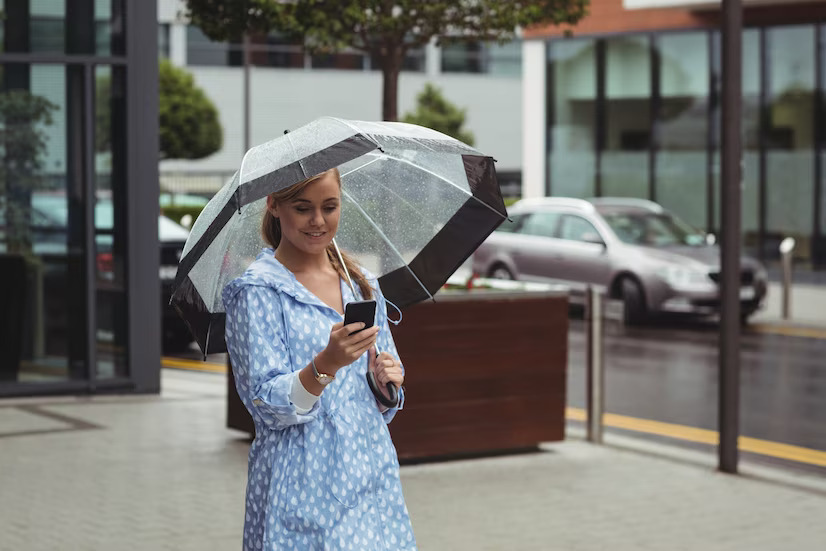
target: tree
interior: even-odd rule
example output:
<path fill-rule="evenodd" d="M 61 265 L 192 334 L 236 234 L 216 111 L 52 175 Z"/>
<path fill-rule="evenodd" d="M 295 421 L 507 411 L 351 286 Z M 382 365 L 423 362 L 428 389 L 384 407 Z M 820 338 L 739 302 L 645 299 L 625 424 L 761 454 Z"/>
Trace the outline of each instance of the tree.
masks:
<path fill-rule="evenodd" d="M 222 147 L 223 134 L 216 108 L 201 88 L 197 87 L 191 74 L 173 65 L 167 60 L 162 60 L 159 65 L 159 110 L 160 158 L 165 159 L 200 159 L 218 151 Z M 112 81 L 109 75 L 97 77 L 96 86 L 96 118 L 95 149 L 98 153 L 111 150 L 111 113 Z"/>
<path fill-rule="evenodd" d="M 7 250 L 13 253 L 30 253 L 32 244 L 31 233 L 31 193 L 40 187 L 42 180 L 43 157 L 47 149 L 47 136 L 43 128 L 52 124 L 52 112 L 58 107 L 45 98 L 31 93 L 26 90 L 11 90 L 0 94 L 0 151 L 2 155 L 0 159 L 0 209 L 5 209 Z"/>
<path fill-rule="evenodd" d="M 222 146 L 223 136 L 217 110 L 201 88 L 197 87 L 191 74 L 173 65 L 167 60 L 161 60 L 159 67 L 159 115 L 160 137 L 160 158 L 165 159 L 197 159 L 205 157 L 219 150 Z"/>
<path fill-rule="evenodd" d="M 445 39 L 458 39 L 472 41 L 506 41 L 514 38 L 517 28 L 545 24 L 574 24 L 586 14 L 587 0 L 341 0 L 334 2 L 323 0 L 187 0 L 188 16 L 212 40 L 238 40 L 246 33 L 267 33 L 276 30 L 303 37 L 309 50 L 337 50 L 347 47 L 370 54 L 380 65 L 383 76 L 383 119 L 392 121 L 397 119 L 398 76 L 406 53 L 411 49 L 423 47 L 434 37 L 439 43 Z"/>
<path fill-rule="evenodd" d="M 466 110 L 459 108 L 444 98 L 440 89 L 428 82 L 424 89 L 417 97 L 417 106 L 415 111 L 404 115 L 403 122 L 411 123 L 430 128 L 455 138 L 471 146 L 474 146 L 474 135 L 470 132 L 462 129 L 466 116 Z"/>

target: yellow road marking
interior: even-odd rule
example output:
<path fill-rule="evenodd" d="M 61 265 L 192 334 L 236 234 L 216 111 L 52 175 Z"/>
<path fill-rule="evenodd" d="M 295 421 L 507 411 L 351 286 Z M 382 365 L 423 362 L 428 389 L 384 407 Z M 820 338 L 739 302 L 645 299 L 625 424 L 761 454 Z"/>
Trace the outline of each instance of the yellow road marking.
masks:
<path fill-rule="evenodd" d="M 604 426 L 662 436 L 693 442 L 711 445 L 718 445 L 719 435 L 716 431 L 657 421 L 636 418 L 617 414 L 606 413 L 603 418 Z M 738 442 L 741 451 L 819 466 L 826 467 L 826 452 L 807 448 L 748 437 L 740 436 Z M 166 367 L 224 374 L 227 370 L 226 364 L 198 361 L 167 357 L 162 357 L 162 365 Z M 569 420 L 586 421 L 586 413 L 583 409 L 567 407 L 566 416 Z"/>
<path fill-rule="evenodd" d="M 220 363 L 197 361 L 178 358 L 166 357 L 162 357 L 162 366 L 165 367 L 190 370 L 225 374 L 227 370 L 226 365 Z"/>
<path fill-rule="evenodd" d="M 810 327 L 800 327 L 765 324 L 753 324 L 748 326 L 748 330 L 759 333 L 774 334 L 797 337 L 820 339 L 826 339 L 826 329 Z"/>
<path fill-rule="evenodd" d="M 719 441 L 719 435 L 717 431 L 630 417 L 616 414 L 606 413 L 603 418 L 604 425 L 609 427 L 662 436 L 688 441 L 713 445 L 717 445 Z M 738 440 L 738 447 L 742 451 L 819 466 L 826 467 L 826 452 L 803 447 L 740 436 Z M 578 408 L 567 407 L 566 412 L 567 419 L 579 421 L 586 421 L 586 411 Z"/>

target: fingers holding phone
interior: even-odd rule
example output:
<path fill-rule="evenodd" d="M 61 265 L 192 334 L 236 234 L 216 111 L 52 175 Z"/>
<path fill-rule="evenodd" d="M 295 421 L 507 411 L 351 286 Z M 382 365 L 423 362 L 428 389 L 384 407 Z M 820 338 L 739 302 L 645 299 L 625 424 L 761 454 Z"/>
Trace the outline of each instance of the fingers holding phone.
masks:
<path fill-rule="evenodd" d="M 368 350 L 375 345 L 379 328 L 374 326 L 365 329 L 363 322 L 357 322 L 346 325 L 340 321 L 332 327 L 328 344 L 318 356 L 323 356 L 324 363 L 337 371 L 339 369 L 354 362 Z"/>

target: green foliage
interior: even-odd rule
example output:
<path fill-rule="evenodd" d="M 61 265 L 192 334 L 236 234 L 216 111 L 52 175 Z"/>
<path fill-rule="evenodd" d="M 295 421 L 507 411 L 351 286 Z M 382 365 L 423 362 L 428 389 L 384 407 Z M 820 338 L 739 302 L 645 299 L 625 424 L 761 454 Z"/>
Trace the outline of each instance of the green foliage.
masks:
<path fill-rule="evenodd" d="M 474 146 L 474 135 L 470 132 L 462 129 L 466 116 L 466 110 L 459 108 L 444 98 L 440 89 L 428 82 L 424 89 L 417 97 L 417 106 L 414 112 L 405 114 L 402 121 L 427 127 L 455 138 L 471 146 Z"/>
<path fill-rule="evenodd" d="M 588 0 L 537 0 L 520 2 L 496 0 L 451 0 L 423 2 L 419 0 L 339 0 L 334 2 L 320 0 L 186 0 L 189 16 L 211 39 L 224 41 L 240 39 L 244 32 L 268 32 L 275 29 L 309 37 L 314 47 L 338 49 L 345 46 L 376 53 L 399 47 L 405 48 L 423 46 L 433 37 L 459 36 L 469 40 L 493 40 L 506 41 L 514 38 L 516 28 L 540 24 L 574 24 L 587 14 Z"/>
<path fill-rule="evenodd" d="M 42 169 L 41 155 L 46 152 L 47 138 L 41 127 L 53 124 L 52 113 L 58 107 L 45 98 L 23 90 L 14 90 L 0 94 L 0 143 L 4 152 L 4 158 L 0 166 L 3 176 L 25 177 Z"/>
<path fill-rule="evenodd" d="M 205 157 L 219 150 L 222 146 L 223 136 L 217 110 L 201 88 L 197 87 L 191 74 L 173 65 L 167 60 L 161 60 L 159 68 L 159 97 L 160 157 L 166 159 L 197 159 Z"/>
<path fill-rule="evenodd" d="M 276 30 L 304 38 L 307 48 L 316 51 L 333 51 L 348 47 L 369 53 L 380 62 L 384 80 L 383 116 L 387 120 L 395 120 L 398 75 L 406 52 L 410 49 L 424 46 L 434 37 L 439 41 L 448 38 L 476 41 L 507 41 L 513 39 L 517 28 L 546 24 L 574 24 L 586 14 L 589 0 L 534 0 L 530 1 L 478 0 L 340 0 L 186 0 L 190 18 L 210 38 L 221 41 L 238 40 L 245 33 L 267 33 Z"/>
<path fill-rule="evenodd" d="M 45 98 L 31 93 L 25 90 L 12 90 L 0 94 L 0 172 L 0 205 L 6 220 L 6 231 L 7 251 L 27 254 L 31 252 L 31 215 L 30 198 L 32 191 L 39 189 L 42 183 L 43 156 L 47 149 L 47 136 L 43 128 L 52 124 L 52 113 L 58 107 Z"/>
<path fill-rule="evenodd" d="M 160 158 L 165 159 L 199 159 L 217 152 L 222 147 L 223 133 L 219 120 L 217 109 L 205 94 L 201 88 L 197 87 L 191 74 L 173 65 L 167 60 L 161 60 L 159 67 L 159 124 Z M 110 76 L 98 76 L 96 83 L 95 144 L 97 153 L 111 150 L 111 90 L 112 82 Z"/>
<path fill-rule="evenodd" d="M 95 113 L 95 152 L 106 152 L 111 151 L 111 79 L 107 74 L 106 76 L 97 76 L 96 81 L 95 100 L 96 104 Z"/>

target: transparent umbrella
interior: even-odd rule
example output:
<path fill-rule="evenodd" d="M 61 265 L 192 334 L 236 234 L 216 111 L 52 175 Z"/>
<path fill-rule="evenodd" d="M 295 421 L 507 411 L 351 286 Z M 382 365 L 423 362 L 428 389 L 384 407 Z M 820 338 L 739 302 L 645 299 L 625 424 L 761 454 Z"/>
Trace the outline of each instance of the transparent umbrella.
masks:
<path fill-rule="evenodd" d="M 224 335 L 225 314 L 220 293 L 227 283 L 242 274 L 266 244 L 259 233 L 267 195 L 337 166 L 342 176 L 342 213 L 336 240 L 339 246 L 357 259 L 361 265 L 378 276 L 384 297 L 401 308 L 430 298 L 483 241 L 507 216 L 496 178 L 493 159 L 452 138 L 424 127 L 402 123 L 352 121 L 326 116 L 248 151 L 234 177 L 210 200 L 194 224 L 177 270 L 172 302 L 189 327 L 204 354 L 226 351 Z"/>

